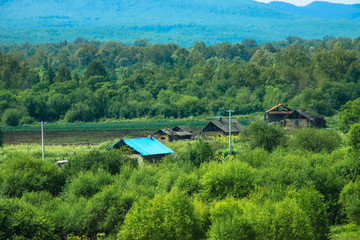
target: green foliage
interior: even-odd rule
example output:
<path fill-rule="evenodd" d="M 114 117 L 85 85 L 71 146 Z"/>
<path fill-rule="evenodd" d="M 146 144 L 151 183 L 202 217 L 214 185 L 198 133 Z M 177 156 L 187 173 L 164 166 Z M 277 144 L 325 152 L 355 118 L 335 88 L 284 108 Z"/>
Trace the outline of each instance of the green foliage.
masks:
<path fill-rule="evenodd" d="M 189 161 L 195 165 L 195 166 L 199 167 L 202 163 L 207 162 L 213 159 L 214 157 L 215 151 L 212 145 L 208 142 L 201 139 L 199 139 L 193 143 L 192 144 L 185 153 L 183 153 L 181 160 Z"/>
<path fill-rule="evenodd" d="M 331 152 L 337 148 L 341 146 L 341 138 L 339 134 L 335 130 L 321 129 L 304 128 L 296 131 L 295 136 L 290 139 L 289 144 L 293 149 L 297 149 L 316 152 L 326 151 L 327 152 Z"/>
<path fill-rule="evenodd" d="M 143 199 L 138 203 L 136 203 L 126 216 L 125 221 L 118 235 L 118 239 L 201 239 L 204 235 L 200 225 L 199 220 L 194 211 L 194 207 L 191 201 L 185 194 L 175 188 L 165 196 L 157 195 L 151 200 Z"/>
<path fill-rule="evenodd" d="M 340 116 L 339 129 L 343 131 L 344 132 L 348 132 L 350 129 L 351 125 L 360 122 L 360 97 L 356 99 L 348 102 L 340 108 Z"/>
<path fill-rule="evenodd" d="M 294 239 L 315 239 L 313 233 L 310 219 L 307 215 L 300 207 L 294 199 L 285 198 L 284 200 L 274 205 L 275 214 L 274 214 L 271 228 L 272 232 L 272 239 L 287 239 L 289 240 Z"/>
<path fill-rule="evenodd" d="M 243 213 L 242 206 L 239 202 L 231 198 L 229 198 L 216 203 L 210 210 L 211 227 L 209 233 L 209 239 L 221 239 L 228 240 L 232 239 L 247 240 L 255 239 L 256 234 L 253 227 L 250 222 Z"/>
<path fill-rule="evenodd" d="M 239 161 L 235 161 L 233 162 L 227 162 L 221 163 L 211 162 L 203 166 L 203 170 L 206 170 L 200 181 L 203 191 L 205 198 L 210 199 L 222 199 L 228 196 L 236 198 L 242 198 L 247 196 L 247 194 L 254 188 L 255 170 L 247 164 Z"/>
<path fill-rule="evenodd" d="M 315 40 L 304 40 L 298 37 L 290 37 L 283 41 L 259 44 L 251 39 L 246 39 L 240 43 L 220 43 L 208 46 L 203 42 L 196 42 L 192 47 L 184 48 L 174 44 L 151 44 L 147 41 L 138 41 L 136 46 L 115 42 L 89 41 L 81 37 L 75 41 L 32 45 L 26 43 L 22 45 L 0 46 L 0 77 L 0 112 L 20 107 L 23 118 L 18 124 L 30 123 L 36 121 L 65 120 L 65 122 L 86 122 L 112 118 L 126 119 L 143 118 L 159 118 L 164 119 L 205 116 L 223 114 L 224 109 L 232 108 L 239 114 L 261 112 L 280 102 L 295 109 L 314 110 L 321 114 L 328 115 L 335 114 L 343 104 L 359 97 L 360 87 L 358 80 L 360 73 L 360 64 L 357 41 L 346 38 Z M 344 131 L 348 131 L 349 126 L 356 122 L 356 105 L 343 108 L 345 113 L 340 115 L 344 123 L 340 126 Z"/>
<path fill-rule="evenodd" d="M 360 181 L 358 178 L 356 181 L 348 183 L 341 192 L 340 196 L 339 201 L 342 205 L 347 216 L 349 220 L 358 225 L 360 225 Z"/>
<path fill-rule="evenodd" d="M 256 122 L 252 122 L 245 133 L 244 132 L 245 136 L 249 138 L 250 146 L 254 149 L 258 147 L 264 148 L 266 150 L 270 152 L 276 148 L 277 147 L 281 146 L 285 146 L 287 142 L 287 140 L 284 129 L 280 128 L 280 126 L 276 126 L 272 124 L 267 124 L 266 122 L 254 121 Z"/>
<path fill-rule="evenodd" d="M 3 146 L 4 136 L 2 129 L 0 127 L 0 148 Z"/>
<path fill-rule="evenodd" d="M 96 193 L 100 191 L 103 187 L 109 185 L 113 183 L 113 180 L 110 173 L 100 169 L 94 174 L 93 172 L 81 172 L 74 178 L 70 180 L 70 183 L 68 183 L 65 190 L 65 194 L 77 198 L 83 197 L 87 198 L 91 197 Z"/>
<path fill-rule="evenodd" d="M 360 123 L 356 123 L 351 126 L 349 132 L 349 136 L 350 146 L 352 146 L 354 150 L 360 150 Z"/>
<path fill-rule="evenodd" d="M 113 174 L 119 173 L 121 166 L 128 164 L 134 166 L 137 164 L 136 159 L 132 159 L 127 156 L 125 152 L 115 150 L 113 151 L 102 151 L 94 150 L 84 154 L 74 155 L 69 159 L 69 163 L 65 165 L 64 171 L 71 175 L 75 175 L 81 172 L 84 172 L 90 170 L 95 173 L 99 168 L 107 171 Z"/>
<path fill-rule="evenodd" d="M 0 198 L 0 239 L 57 239 L 54 233 L 54 225 L 44 216 L 37 213 L 35 209 L 31 206 L 20 201 L 15 199 L 6 199 Z"/>
<path fill-rule="evenodd" d="M 324 196 L 322 195 L 312 187 L 303 188 L 296 192 L 292 191 L 288 192 L 288 196 L 295 199 L 300 208 L 305 212 L 310 221 L 311 231 L 315 239 L 328 239 L 328 235 L 330 230 L 329 225 L 329 221 L 327 211 L 327 207 L 324 201 Z"/>
<path fill-rule="evenodd" d="M 2 117 L 2 122 L 9 126 L 15 126 L 19 125 L 21 117 L 23 116 L 23 112 L 19 109 L 18 109 L 12 108 L 14 109 L 6 109 L 3 114 Z"/>
<path fill-rule="evenodd" d="M 63 173 L 55 164 L 48 162 L 44 162 L 40 159 L 33 158 L 27 155 L 18 154 L 8 159 L 5 163 L 1 165 L 0 177 L 1 187 L 1 192 L 4 196 L 11 197 L 21 197 L 23 193 L 34 191 L 47 191 L 55 195 L 59 194 L 65 183 L 65 177 Z"/>

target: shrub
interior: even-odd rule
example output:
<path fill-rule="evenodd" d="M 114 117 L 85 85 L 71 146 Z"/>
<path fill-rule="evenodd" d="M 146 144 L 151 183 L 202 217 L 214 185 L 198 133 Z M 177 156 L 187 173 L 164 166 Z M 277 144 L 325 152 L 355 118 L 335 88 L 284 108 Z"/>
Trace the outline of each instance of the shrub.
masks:
<path fill-rule="evenodd" d="M 184 193 L 180 192 L 177 188 L 173 188 L 170 193 L 164 196 L 156 195 L 152 200 L 143 199 L 132 207 L 126 216 L 125 221 L 118 235 L 118 239 L 162 239 L 200 239 L 204 236 L 204 232 L 202 231 L 199 218 L 195 215 L 194 206 L 188 197 Z"/>
<path fill-rule="evenodd" d="M 11 199 L 0 199 L 0 239 L 50 239 L 59 239 L 53 234 L 54 227 L 52 223 L 46 218 L 37 213 L 30 205 L 24 203 L 19 200 Z"/>
<path fill-rule="evenodd" d="M 87 172 L 80 172 L 80 174 L 72 179 L 70 183 L 66 186 L 66 192 L 68 195 L 72 195 L 77 198 L 84 197 L 88 198 L 92 197 L 95 193 L 99 192 L 102 188 L 103 187 L 110 184 L 114 181 L 111 176 L 110 173 L 106 172 L 103 170 L 99 169 L 94 175 L 94 173 L 89 171 Z"/>
<path fill-rule="evenodd" d="M 222 199 L 228 196 L 239 198 L 245 197 L 254 187 L 255 172 L 253 168 L 246 163 L 240 162 L 230 162 L 222 163 L 210 162 L 208 165 L 204 166 L 205 172 L 203 176 L 200 181 L 206 198 L 213 199 Z"/>
<path fill-rule="evenodd" d="M 360 123 L 356 123 L 350 127 L 349 136 L 349 142 L 353 149 L 356 150 L 360 150 Z"/>
<path fill-rule="evenodd" d="M 320 152 L 322 151 L 331 152 L 335 149 L 340 146 L 341 142 L 341 137 L 336 131 L 327 129 L 304 128 L 297 131 L 295 135 L 290 141 L 290 146 L 294 149 L 298 149 L 310 151 L 315 152 Z"/>
<path fill-rule="evenodd" d="M 214 158 L 215 151 L 214 149 L 209 142 L 199 139 L 192 144 L 188 151 L 185 152 L 182 156 L 182 157 L 185 161 L 189 161 L 193 163 L 197 167 L 201 165 L 201 163 L 206 162 Z"/>
<path fill-rule="evenodd" d="M 3 132 L 0 128 L 0 149 L 3 145 Z"/>
<path fill-rule="evenodd" d="M 6 109 L 3 114 L 2 117 L 2 122 L 9 126 L 15 126 L 19 125 L 20 121 L 21 117 L 22 119 L 23 114 L 21 110 L 13 108 L 9 109 Z"/>
<path fill-rule="evenodd" d="M 96 172 L 99 168 L 107 171 L 112 174 L 116 174 L 120 172 L 121 167 L 126 164 L 129 164 L 133 166 L 137 165 L 136 159 L 129 158 L 124 152 L 118 150 L 104 151 L 93 150 L 85 154 L 78 154 L 70 158 L 68 164 L 66 164 L 64 170 L 70 175 L 75 175 L 80 172 L 91 171 Z"/>
<path fill-rule="evenodd" d="M 280 128 L 280 126 L 276 126 L 272 124 L 268 124 L 265 122 L 256 121 L 251 123 L 247 130 L 244 132 L 245 136 L 249 138 L 251 148 L 254 149 L 258 147 L 264 148 L 266 150 L 270 152 L 279 146 L 285 146 L 287 142 L 287 138 L 284 129 Z"/>
<path fill-rule="evenodd" d="M 315 239 L 328 239 L 328 235 L 330 231 L 326 204 L 324 202 L 324 196 L 322 195 L 312 187 L 307 187 L 301 189 L 297 191 L 291 191 L 287 193 L 288 197 L 295 199 L 298 205 L 302 210 L 306 214 L 310 221 L 310 225 L 312 229 L 312 234 Z"/>
<path fill-rule="evenodd" d="M 340 195 L 339 203 L 340 202 L 341 203 L 348 218 L 350 220 L 358 225 L 360 225 L 360 179 L 358 179 L 354 182 L 349 182 L 343 189 Z"/>
<path fill-rule="evenodd" d="M 242 208 L 241 204 L 237 201 L 231 198 L 216 203 L 210 210 L 211 218 L 211 227 L 209 233 L 209 239 L 222 239 L 226 240 L 237 239 L 242 240 L 240 239 L 248 240 L 255 239 L 255 232 L 253 227 L 248 219 L 244 217 Z"/>
<path fill-rule="evenodd" d="M 33 158 L 27 155 L 18 154 L 14 157 L 7 159 L 1 167 L 0 176 L 1 186 L 1 190 L 4 195 L 10 197 L 21 197 L 24 192 L 29 191 L 47 191 L 56 196 L 61 190 L 65 183 L 65 177 L 61 170 L 54 164 L 49 162 L 44 162 L 40 159 Z"/>
<path fill-rule="evenodd" d="M 307 215 L 299 206 L 295 199 L 285 198 L 284 200 L 274 205 L 274 210 L 275 210 L 271 227 L 272 231 L 271 230 L 272 239 L 292 240 L 297 239 L 314 239 L 310 218 Z"/>

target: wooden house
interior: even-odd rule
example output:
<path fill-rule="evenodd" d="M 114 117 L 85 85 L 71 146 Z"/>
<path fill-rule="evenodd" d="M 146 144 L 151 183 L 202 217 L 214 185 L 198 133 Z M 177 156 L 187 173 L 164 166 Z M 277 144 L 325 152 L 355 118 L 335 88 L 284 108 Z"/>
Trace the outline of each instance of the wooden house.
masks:
<path fill-rule="evenodd" d="M 210 121 L 201 131 L 201 135 L 206 136 L 210 136 L 214 135 L 225 136 L 229 135 L 229 120 L 225 120 L 221 118 L 219 119 Z M 234 135 L 238 135 L 240 131 L 244 126 L 239 123 L 237 119 L 232 119 L 231 122 L 231 134 Z"/>
<path fill-rule="evenodd" d="M 146 160 L 150 162 L 154 162 L 172 153 L 173 153 L 173 151 L 157 140 L 154 137 L 150 136 L 149 137 L 141 138 L 126 139 L 122 139 L 116 143 L 112 146 L 108 148 L 108 150 L 121 148 L 119 147 L 123 146 L 127 146 L 133 151 L 133 155 L 137 158 L 139 166 L 140 165 L 142 164 L 144 160 Z"/>
<path fill-rule="evenodd" d="M 305 111 L 305 112 L 298 110 L 296 110 L 284 119 L 284 127 L 289 128 L 297 128 L 308 127 L 325 128 L 326 126 L 326 122 L 323 116 L 320 115 L 312 111 Z"/>
<path fill-rule="evenodd" d="M 193 137 L 192 131 L 185 126 L 177 126 L 171 129 L 170 129 L 165 126 L 165 128 L 164 129 L 160 129 L 154 133 L 153 134 L 154 137 L 158 140 L 162 142 L 169 142 L 179 140 L 188 140 L 192 139 L 192 135 Z"/>
<path fill-rule="evenodd" d="M 281 104 L 279 104 L 270 109 L 265 112 L 264 120 L 269 123 L 279 123 L 281 122 L 287 117 L 294 112 L 294 111 L 287 107 Z"/>
<path fill-rule="evenodd" d="M 313 111 L 307 111 L 293 110 L 281 104 L 279 104 L 266 111 L 264 118 L 266 122 L 270 123 L 279 124 L 283 127 L 290 128 L 312 127 L 321 128 L 326 128 L 326 122 L 324 117 L 318 114 Z"/>

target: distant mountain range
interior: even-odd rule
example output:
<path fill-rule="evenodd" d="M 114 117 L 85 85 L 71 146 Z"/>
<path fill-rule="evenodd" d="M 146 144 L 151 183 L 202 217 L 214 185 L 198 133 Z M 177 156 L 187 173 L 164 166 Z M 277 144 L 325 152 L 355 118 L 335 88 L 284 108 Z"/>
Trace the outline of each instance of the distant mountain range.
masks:
<path fill-rule="evenodd" d="M 321 2 L 315 2 L 305 7 L 297 7 L 293 5 L 277 2 L 266 4 L 248 0 L 155 0 L 151 1 L 139 0 L 0 0 L 0 44 L 21 43 L 27 41 L 31 43 L 42 42 L 72 41 L 80 36 L 90 39 L 106 41 L 113 40 L 131 43 L 140 38 L 146 38 L 153 43 L 167 43 L 172 42 L 184 46 L 190 46 L 196 41 L 203 41 L 208 44 L 227 41 L 234 43 L 247 38 L 254 39 L 259 42 L 282 40 L 289 36 L 299 36 L 305 38 L 321 38 L 326 35 L 336 37 L 340 36 L 354 38 L 360 37 L 359 5 L 346 5 Z"/>
<path fill-rule="evenodd" d="M 287 12 L 296 14 L 315 18 L 336 19 L 341 19 L 356 20 L 360 21 L 360 4 L 354 4 L 350 5 L 344 4 L 328 3 L 330 2 L 317 1 L 305 6 L 297 6 L 287 3 L 279 1 L 269 2 L 267 5 Z"/>

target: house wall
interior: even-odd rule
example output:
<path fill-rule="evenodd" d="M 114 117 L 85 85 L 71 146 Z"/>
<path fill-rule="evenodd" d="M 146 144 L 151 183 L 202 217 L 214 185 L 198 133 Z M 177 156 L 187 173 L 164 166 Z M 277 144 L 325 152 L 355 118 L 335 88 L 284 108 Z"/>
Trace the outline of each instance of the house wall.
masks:
<path fill-rule="evenodd" d="M 307 119 L 285 119 L 285 127 L 290 128 L 299 128 L 308 127 L 309 125 L 309 121 L 308 123 Z"/>
<path fill-rule="evenodd" d="M 168 135 L 157 134 L 153 135 L 154 138 L 161 142 L 170 142 L 171 140 L 170 136 Z"/>
<path fill-rule="evenodd" d="M 221 131 L 205 131 L 200 135 L 207 136 L 214 136 L 218 135 L 219 136 L 223 136 L 228 135 Z"/>

